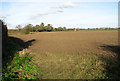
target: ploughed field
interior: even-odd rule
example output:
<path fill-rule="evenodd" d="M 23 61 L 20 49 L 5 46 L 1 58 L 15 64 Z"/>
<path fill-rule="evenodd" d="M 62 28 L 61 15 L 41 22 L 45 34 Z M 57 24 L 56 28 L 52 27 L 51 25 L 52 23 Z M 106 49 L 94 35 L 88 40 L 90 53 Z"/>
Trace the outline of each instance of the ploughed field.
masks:
<path fill-rule="evenodd" d="M 118 78 L 120 74 L 119 66 L 118 53 L 118 31 L 80 31 L 74 32 L 70 31 L 72 32 L 44 32 L 34 33 L 26 35 L 20 35 L 22 34 L 14 35 L 10 35 L 19 38 L 25 41 L 34 40 L 32 39 L 36 40 L 32 42 L 32 44 L 28 49 L 31 55 L 36 62 L 36 63 L 40 68 L 43 73 L 39 76 L 38 77 L 45 79 L 84 79 L 107 78 Z M 118 69 L 117 71 L 115 70 Z"/>

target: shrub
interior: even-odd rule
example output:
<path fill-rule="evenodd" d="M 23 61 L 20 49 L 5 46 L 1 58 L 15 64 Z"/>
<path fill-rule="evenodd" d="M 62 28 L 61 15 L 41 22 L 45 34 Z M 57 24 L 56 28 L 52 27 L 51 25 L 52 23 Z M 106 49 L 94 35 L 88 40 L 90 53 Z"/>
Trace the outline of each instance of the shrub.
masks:
<path fill-rule="evenodd" d="M 30 32 L 29 28 L 27 27 L 26 27 L 22 29 L 21 32 L 23 34 L 29 34 Z"/>

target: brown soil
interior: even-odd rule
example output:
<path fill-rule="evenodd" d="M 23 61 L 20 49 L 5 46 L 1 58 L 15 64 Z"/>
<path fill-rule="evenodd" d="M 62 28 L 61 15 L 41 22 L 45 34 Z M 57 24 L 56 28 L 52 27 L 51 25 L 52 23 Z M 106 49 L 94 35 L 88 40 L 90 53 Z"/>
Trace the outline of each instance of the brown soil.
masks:
<path fill-rule="evenodd" d="M 44 76 L 43 74 L 42 78 L 50 78 L 48 79 L 55 78 L 68 78 L 73 75 L 73 71 L 78 72 L 76 71 L 74 66 L 76 66 L 78 69 L 82 66 L 78 66 L 77 64 L 80 56 L 85 54 L 89 55 L 106 56 L 111 56 L 113 57 L 119 54 L 117 49 L 113 50 L 110 49 L 116 48 L 116 47 L 118 44 L 118 31 L 79 31 L 75 32 L 44 32 L 36 33 L 25 35 L 13 35 L 13 36 L 21 39 L 25 41 L 25 42 L 31 40 L 35 40 L 29 48 L 28 48 L 32 53 L 33 58 L 35 59 L 37 63 L 43 71 Z M 67 68 L 68 72 L 64 72 Z M 62 76 L 65 75 L 66 75 L 66 77 Z M 70 72 L 71 74 L 68 73 Z M 89 58 L 88 56 L 87 58 Z M 71 69 L 72 67 L 72 71 Z M 75 64 L 77 65 L 74 65 Z M 79 73 L 78 74 L 79 76 Z"/>
<path fill-rule="evenodd" d="M 38 54 L 36 55 L 47 53 L 54 53 L 71 54 L 87 54 L 108 55 L 108 54 L 111 55 L 111 52 L 104 50 L 103 49 L 104 46 L 114 46 L 118 45 L 118 31 L 80 31 L 82 32 L 78 31 L 80 32 L 43 32 L 37 33 L 26 35 L 13 35 L 16 37 L 21 39 L 25 41 L 34 40 L 32 39 L 36 40 L 29 48 L 30 51 L 31 49 L 31 52 Z M 113 56 L 113 53 L 112 54 Z"/>

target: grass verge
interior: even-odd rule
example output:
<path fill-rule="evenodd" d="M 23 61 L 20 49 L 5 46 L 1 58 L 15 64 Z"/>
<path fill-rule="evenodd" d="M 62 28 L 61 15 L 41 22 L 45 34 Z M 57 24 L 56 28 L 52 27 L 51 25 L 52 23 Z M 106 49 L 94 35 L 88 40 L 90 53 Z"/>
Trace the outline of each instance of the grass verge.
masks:
<path fill-rule="evenodd" d="M 22 50 L 22 48 L 21 48 L 12 41 L 13 40 L 8 39 L 7 46 L 8 44 L 6 52 L 3 54 L 2 59 L 3 60 L 2 65 L 3 69 L 2 67 L 2 81 L 8 81 L 18 79 L 36 79 L 39 74 L 40 76 L 41 72 L 42 71 L 40 71 L 38 66 L 33 62 L 35 61 L 32 61 L 32 57 L 27 53 L 25 53 L 25 55 L 21 57 L 19 55 L 18 50 Z"/>

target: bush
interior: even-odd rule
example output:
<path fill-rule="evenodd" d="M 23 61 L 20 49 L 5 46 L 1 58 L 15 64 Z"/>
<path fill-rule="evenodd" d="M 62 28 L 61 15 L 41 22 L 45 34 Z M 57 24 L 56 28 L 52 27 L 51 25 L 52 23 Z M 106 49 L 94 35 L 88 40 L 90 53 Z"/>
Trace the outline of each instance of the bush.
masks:
<path fill-rule="evenodd" d="M 23 34 L 29 34 L 30 32 L 29 28 L 27 27 L 26 27 L 22 29 L 21 32 Z"/>

